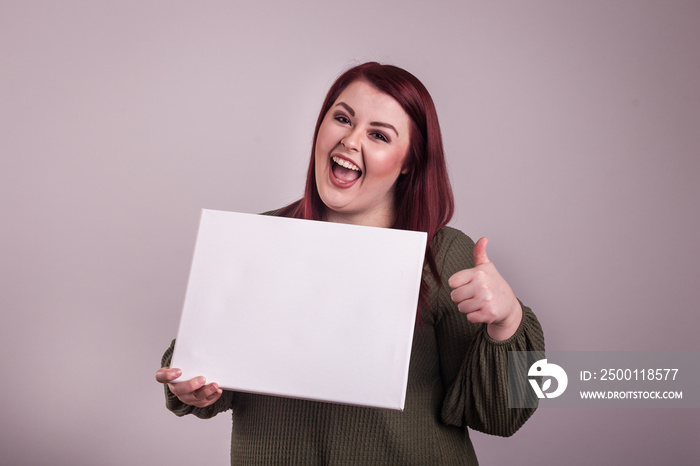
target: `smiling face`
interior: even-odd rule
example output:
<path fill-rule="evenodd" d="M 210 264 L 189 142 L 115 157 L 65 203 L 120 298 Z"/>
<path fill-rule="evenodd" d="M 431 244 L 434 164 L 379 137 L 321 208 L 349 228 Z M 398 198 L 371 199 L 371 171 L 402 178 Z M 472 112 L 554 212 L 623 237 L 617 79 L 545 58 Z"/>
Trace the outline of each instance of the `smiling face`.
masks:
<path fill-rule="evenodd" d="M 393 223 L 394 215 L 393 195 L 395 184 L 400 174 L 405 171 L 403 167 L 409 145 L 409 136 L 410 119 L 396 100 L 363 81 L 356 81 L 349 85 L 338 97 L 324 117 L 319 129 L 315 147 L 315 175 L 318 192 L 327 209 L 327 219 L 331 221 L 364 225 L 388 227 Z"/>

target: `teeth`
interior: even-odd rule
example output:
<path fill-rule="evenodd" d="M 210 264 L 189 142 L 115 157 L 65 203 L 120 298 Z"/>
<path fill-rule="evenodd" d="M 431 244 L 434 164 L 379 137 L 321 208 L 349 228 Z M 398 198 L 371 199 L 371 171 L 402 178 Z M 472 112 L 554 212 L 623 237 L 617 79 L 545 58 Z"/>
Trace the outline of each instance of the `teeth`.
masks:
<path fill-rule="evenodd" d="M 348 161 L 340 158 L 336 156 L 333 156 L 332 159 L 334 162 L 348 169 L 349 169 L 357 171 L 361 171 L 360 168 Z"/>

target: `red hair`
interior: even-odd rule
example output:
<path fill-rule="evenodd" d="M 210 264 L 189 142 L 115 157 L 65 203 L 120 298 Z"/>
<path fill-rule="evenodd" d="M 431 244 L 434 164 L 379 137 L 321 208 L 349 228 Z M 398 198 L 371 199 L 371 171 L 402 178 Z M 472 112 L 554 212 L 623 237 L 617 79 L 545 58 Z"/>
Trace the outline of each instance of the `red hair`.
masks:
<path fill-rule="evenodd" d="M 408 172 L 400 175 L 396 183 L 394 195 L 395 221 L 392 228 L 427 232 L 429 245 L 438 231 L 448 223 L 454 212 L 454 200 L 446 166 L 439 122 L 433 101 L 425 86 L 412 74 L 395 66 L 369 62 L 354 67 L 341 74 L 328 91 L 316 123 L 305 189 L 303 198 L 284 208 L 279 215 L 290 217 L 317 220 L 326 220 L 326 208 L 321 199 L 316 186 L 314 153 L 320 126 L 326 114 L 345 88 L 355 81 L 366 82 L 397 101 L 410 118 L 410 143 L 404 167 Z M 440 284 L 440 279 L 433 252 L 427 247 L 426 259 L 431 271 Z M 424 282 L 421 291 L 421 300 L 426 303 L 425 286 Z"/>

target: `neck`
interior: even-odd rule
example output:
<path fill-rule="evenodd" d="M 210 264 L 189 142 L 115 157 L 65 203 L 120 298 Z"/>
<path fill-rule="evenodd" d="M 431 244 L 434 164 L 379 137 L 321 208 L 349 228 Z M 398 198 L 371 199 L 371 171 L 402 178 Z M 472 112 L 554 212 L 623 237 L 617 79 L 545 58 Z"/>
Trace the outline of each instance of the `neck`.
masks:
<path fill-rule="evenodd" d="M 326 220 L 330 222 L 349 224 L 367 226 L 387 228 L 391 227 L 394 224 L 395 216 L 393 212 L 376 212 L 354 213 L 346 213 L 333 211 L 329 209 L 326 209 Z"/>

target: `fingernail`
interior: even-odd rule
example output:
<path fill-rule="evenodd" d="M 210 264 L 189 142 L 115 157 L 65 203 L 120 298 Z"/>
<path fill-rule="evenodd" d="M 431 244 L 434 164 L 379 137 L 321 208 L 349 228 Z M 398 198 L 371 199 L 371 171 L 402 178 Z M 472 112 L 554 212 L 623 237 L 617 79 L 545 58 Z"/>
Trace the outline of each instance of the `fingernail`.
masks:
<path fill-rule="evenodd" d="M 200 385 L 205 385 L 206 383 L 206 378 L 202 376 L 201 375 L 198 379 L 198 382 L 202 384 Z"/>

